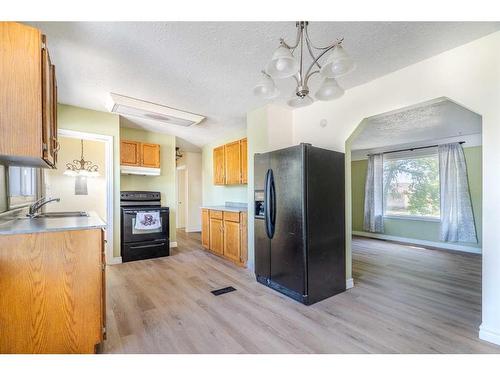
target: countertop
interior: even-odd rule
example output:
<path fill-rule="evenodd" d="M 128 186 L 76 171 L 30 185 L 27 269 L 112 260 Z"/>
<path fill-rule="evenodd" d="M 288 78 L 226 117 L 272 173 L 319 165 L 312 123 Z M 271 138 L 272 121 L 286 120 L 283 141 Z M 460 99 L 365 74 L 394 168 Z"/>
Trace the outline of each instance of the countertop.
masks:
<path fill-rule="evenodd" d="M 94 212 L 90 210 L 89 216 L 85 217 L 46 218 L 36 218 L 32 219 L 25 217 L 20 217 L 1 224 L 0 227 L 0 235 L 23 234 L 46 232 L 59 231 L 81 230 L 102 228 L 106 227 L 106 223 Z"/>
<path fill-rule="evenodd" d="M 235 206 L 222 205 L 218 206 L 201 206 L 202 209 L 206 209 L 223 211 L 236 212 L 247 212 L 247 207 L 245 206 Z"/>

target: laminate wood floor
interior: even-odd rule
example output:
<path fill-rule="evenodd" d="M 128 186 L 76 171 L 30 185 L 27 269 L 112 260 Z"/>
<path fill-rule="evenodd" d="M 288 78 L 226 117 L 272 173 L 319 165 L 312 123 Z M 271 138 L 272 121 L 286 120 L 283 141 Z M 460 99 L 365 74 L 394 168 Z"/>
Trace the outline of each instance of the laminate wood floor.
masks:
<path fill-rule="evenodd" d="M 202 250 L 199 235 L 177 232 L 178 247 L 170 257 L 127 263 L 107 267 L 107 314 L 108 336 L 104 346 L 104 353 L 500 353 L 500 347 L 478 340 L 478 328 L 481 321 L 481 256 L 469 254 L 426 249 L 363 238 L 353 238 L 353 272 L 355 288 L 308 307 L 294 301 L 256 282 L 253 274 Z M 218 296 L 212 295 L 209 291 L 232 285 L 237 291 Z"/>

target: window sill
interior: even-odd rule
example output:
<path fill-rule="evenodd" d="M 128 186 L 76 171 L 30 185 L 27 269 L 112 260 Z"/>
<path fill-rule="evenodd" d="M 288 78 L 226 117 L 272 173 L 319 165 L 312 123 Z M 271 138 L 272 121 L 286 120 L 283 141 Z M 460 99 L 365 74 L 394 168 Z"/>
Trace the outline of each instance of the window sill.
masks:
<path fill-rule="evenodd" d="M 420 221 L 435 222 L 439 223 L 441 219 L 437 218 L 425 217 L 415 216 L 395 215 L 384 215 L 383 218 L 386 219 L 401 220 Z"/>

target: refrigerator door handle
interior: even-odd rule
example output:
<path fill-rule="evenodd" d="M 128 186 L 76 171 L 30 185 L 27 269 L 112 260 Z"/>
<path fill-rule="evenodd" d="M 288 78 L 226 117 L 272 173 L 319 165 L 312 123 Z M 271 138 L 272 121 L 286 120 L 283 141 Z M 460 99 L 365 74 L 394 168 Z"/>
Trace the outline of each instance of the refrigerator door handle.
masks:
<path fill-rule="evenodd" d="M 271 221 L 271 213 L 272 209 L 271 202 L 271 190 L 272 174 L 272 170 L 268 169 L 266 173 L 264 191 L 264 211 L 265 227 L 268 238 L 272 239 L 274 233 L 273 233 Z"/>
<path fill-rule="evenodd" d="M 271 203 L 270 220 L 271 238 L 274 236 L 276 219 L 276 194 L 274 178 L 274 174 L 272 170 L 270 170 L 270 197 Z"/>

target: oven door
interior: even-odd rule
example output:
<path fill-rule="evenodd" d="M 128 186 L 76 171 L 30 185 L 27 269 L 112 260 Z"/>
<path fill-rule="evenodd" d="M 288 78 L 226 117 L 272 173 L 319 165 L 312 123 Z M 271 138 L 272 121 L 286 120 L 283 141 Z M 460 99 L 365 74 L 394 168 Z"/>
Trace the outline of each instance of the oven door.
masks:
<path fill-rule="evenodd" d="M 126 243 L 169 239 L 169 208 L 157 208 L 149 207 L 147 208 L 122 208 L 122 223 L 121 228 L 122 238 L 122 242 Z M 138 229 L 136 225 L 136 220 L 137 214 L 143 212 L 160 212 L 160 225 L 158 228 L 150 229 Z"/>

